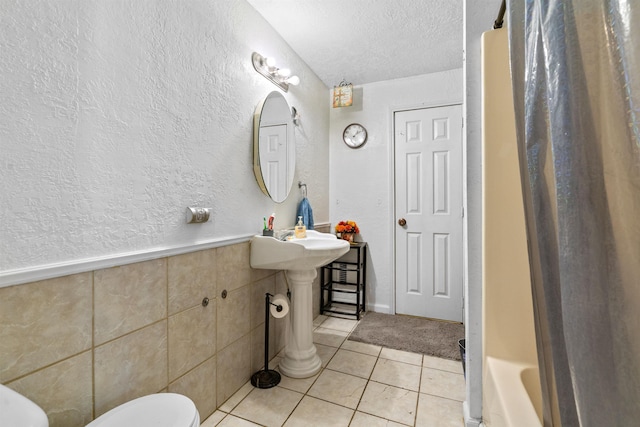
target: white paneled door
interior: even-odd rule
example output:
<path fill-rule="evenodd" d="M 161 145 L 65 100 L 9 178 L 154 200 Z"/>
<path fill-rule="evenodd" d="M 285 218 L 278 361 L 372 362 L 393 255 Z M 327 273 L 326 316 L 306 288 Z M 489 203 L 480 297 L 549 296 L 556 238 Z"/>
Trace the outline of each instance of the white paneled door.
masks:
<path fill-rule="evenodd" d="M 463 235 L 462 142 L 462 113 L 460 105 L 395 112 L 395 229 L 396 313 L 461 322 L 463 315 Z"/>
<path fill-rule="evenodd" d="M 261 169 L 262 175 L 267 189 L 273 200 L 285 200 L 288 191 L 287 180 L 289 173 L 287 169 L 289 164 L 288 160 L 287 143 L 287 125 L 273 125 L 271 126 L 261 126 L 259 133 L 259 146 Z"/>

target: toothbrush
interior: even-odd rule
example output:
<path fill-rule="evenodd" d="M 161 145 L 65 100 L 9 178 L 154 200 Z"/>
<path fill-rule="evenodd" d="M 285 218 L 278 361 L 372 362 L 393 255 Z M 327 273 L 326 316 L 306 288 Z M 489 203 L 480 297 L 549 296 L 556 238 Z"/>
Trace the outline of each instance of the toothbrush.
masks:
<path fill-rule="evenodd" d="M 267 227 L 266 217 L 263 217 L 263 229 L 265 230 L 269 229 Z"/>

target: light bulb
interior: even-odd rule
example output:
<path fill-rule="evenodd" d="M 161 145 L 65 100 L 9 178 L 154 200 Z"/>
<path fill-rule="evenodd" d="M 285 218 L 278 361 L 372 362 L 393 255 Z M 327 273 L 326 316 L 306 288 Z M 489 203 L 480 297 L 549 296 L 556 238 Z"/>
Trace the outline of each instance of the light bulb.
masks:
<path fill-rule="evenodd" d="M 274 58 L 270 57 L 266 57 L 264 61 L 266 65 L 270 68 L 275 67 L 276 62 Z"/>
<path fill-rule="evenodd" d="M 299 77 L 294 75 L 295 76 L 288 77 L 286 80 L 287 83 L 291 85 L 297 86 L 300 82 L 300 78 Z"/>
<path fill-rule="evenodd" d="M 287 68 L 281 68 L 283 69 L 279 69 L 277 72 L 279 75 L 285 78 L 289 77 L 291 74 L 291 70 Z"/>

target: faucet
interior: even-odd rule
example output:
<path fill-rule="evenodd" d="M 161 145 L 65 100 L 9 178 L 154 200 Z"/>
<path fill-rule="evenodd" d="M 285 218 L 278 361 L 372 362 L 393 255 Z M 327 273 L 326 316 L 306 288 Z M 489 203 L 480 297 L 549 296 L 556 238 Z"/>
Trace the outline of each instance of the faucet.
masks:
<path fill-rule="evenodd" d="M 294 230 L 289 230 L 282 230 L 277 233 L 277 239 L 281 241 L 286 241 L 288 237 L 294 235 Z"/>

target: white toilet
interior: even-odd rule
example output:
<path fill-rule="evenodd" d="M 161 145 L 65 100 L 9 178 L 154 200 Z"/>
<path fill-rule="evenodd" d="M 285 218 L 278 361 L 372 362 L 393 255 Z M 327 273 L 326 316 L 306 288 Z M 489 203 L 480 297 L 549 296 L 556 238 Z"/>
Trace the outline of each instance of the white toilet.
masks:
<path fill-rule="evenodd" d="M 159 393 L 141 397 L 125 403 L 109 411 L 97 418 L 85 427 L 200 427 L 200 417 L 195 405 L 190 399 L 183 395 L 171 393 Z"/>
<path fill-rule="evenodd" d="M 44 411 L 35 403 L 11 389 L 1 384 L 0 385 L 0 426 L 43 427 L 49 427 L 48 419 Z"/>

